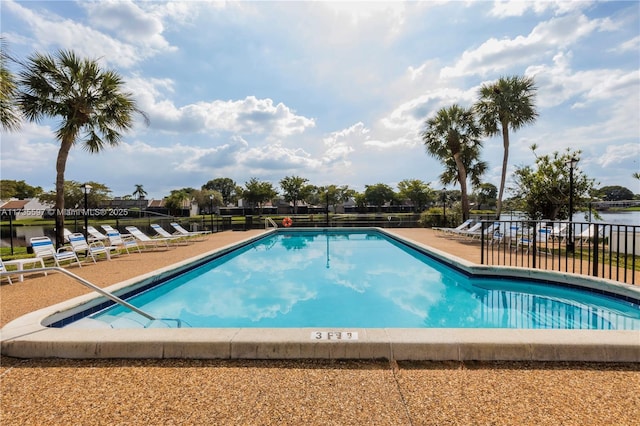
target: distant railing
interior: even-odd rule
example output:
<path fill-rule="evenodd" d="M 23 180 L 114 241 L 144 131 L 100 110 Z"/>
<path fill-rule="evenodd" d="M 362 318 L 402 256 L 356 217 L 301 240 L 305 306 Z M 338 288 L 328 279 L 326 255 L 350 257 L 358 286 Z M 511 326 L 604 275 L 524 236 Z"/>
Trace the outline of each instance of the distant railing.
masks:
<path fill-rule="evenodd" d="M 482 229 L 489 231 L 480 233 L 481 264 L 525 267 L 560 271 L 611 279 L 630 284 L 640 284 L 640 225 L 627 225 L 587 222 L 508 220 L 510 221 L 483 221 Z"/>

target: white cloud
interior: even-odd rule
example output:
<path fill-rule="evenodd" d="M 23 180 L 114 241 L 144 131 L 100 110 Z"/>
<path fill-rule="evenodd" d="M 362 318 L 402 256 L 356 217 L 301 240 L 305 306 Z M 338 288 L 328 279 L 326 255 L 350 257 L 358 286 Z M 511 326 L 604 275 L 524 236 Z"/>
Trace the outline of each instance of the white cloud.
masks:
<path fill-rule="evenodd" d="M 608 24 L 608 20 L 590 20 L 583 15 L 568 15 L 542 22 L 535 26 L 527 36 L 519 36 L 504 39 L 490 38 L 475 49 L 465 51 L 455 65 L 443 68 L 440 75 L 445 78 L 459 77 L 473 74 L 484 75 L 491 73 L 501 73 L 519 64 L 524 65 L 538 61 L 554 52 L 565 48 L 590 33 Z"/>

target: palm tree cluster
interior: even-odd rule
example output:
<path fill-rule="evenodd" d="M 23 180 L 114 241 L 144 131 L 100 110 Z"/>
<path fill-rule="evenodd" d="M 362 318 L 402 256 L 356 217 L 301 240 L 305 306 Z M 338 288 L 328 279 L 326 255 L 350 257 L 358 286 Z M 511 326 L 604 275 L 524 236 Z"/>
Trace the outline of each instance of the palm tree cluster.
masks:
<path fill-rule="evenodd" d="M 471 107 L 465 108 L 456 104 L 441 109 L 432 117 L 426 120 L 422 136 L 427 153 L 443 162 L 445 170 L 440 176 L 440 180 L 444 185 L 458 182 L 461 190 L 463 219 L 468 219 L 470 208 L 468 200 L 467 179 L 475 186 L 480 185 L 480 178 L 487 168 L 487 164 L 479 159 L 482 146 L 481 137 L 502 134 L 504 151 L 500 186 L 497 199 L 496 219 L 500 218 L 508 164 L 509 140 L 509 130 L 515 131 L 527 124 L 533 123 L 538 115 L 535 106 L 536 87 L 533 78 L 520 76 L 501 77 L 497 82 L 482 85 L 479 91 L 479 100 Z"/>

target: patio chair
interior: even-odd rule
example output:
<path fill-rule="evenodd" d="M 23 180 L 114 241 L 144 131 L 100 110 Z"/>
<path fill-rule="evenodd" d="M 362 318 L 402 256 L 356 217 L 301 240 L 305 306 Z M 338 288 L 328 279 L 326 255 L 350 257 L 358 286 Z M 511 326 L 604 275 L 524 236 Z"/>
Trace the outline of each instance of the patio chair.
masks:
<path fill-rule="evenodd" d="M 187 230 L 179 224 L 175 222 L 169 223 L 176 231 L 175 235 L 181 235 L 195 239 L 194 241 L 202 241 L 204 235 L 211 234 L 211 231 L 199 231 L 195 232 Z M 198 239 L 196 240 L 196 238 L 200 238 Z"/>
<path fill-rule="evenodd" d="M 453 230 L 453 229 L 448 232 L 449 234 L 465 236 L 471 234 L 472 234 L 480 230 L 482 226 L 482 222 L 477 222 L 467 229 L 455 230 Z"/>
<path fill-rule="evenodd" d="M 173 238 L 152 238 L 147 235 L 134 226 L 128 226 L 124 228 L 139 241 L 145 247 L 151 246 L 154 248 L 161 247 L 163 244 L 167 249 L 170 248 L 169 242 L 176 240 Z"/>
<path fill-rule="evenodd" d="M 555 240 L 562 242 L 567 236 L 567 230 L 568 224 L 566 223 L 557 223 L 552 227 L 550 237 Z"/>
<path fill-rule="evenodd" d="M 431 229 L 438 231 L 444 232 L 445 233 L 461 231 L 467 229 L 472 226 L 472 225 L 474 221 L 473 219 L 467 219 L 466 221 L 454 228 L 446 227 L 434 227 Z"/>
<path fill-rule="evenodd" d="M 86 257 L 91 257 L 94 263 L 96 263 L 96 257 L 100 255 L 105 255 L 105 258 L 110 261 L 112 251 L 117 253 L 118 249 L 114 246 L 106 246 L 101 242 L 99 241 L 88 243 L 83 234 L 79 233 L 74 233 L 69 236 L 69 241 L 73 251 L 77 253 L 84 252 Z"/>
<path fill-rule="evenodd" d="M 0 271 L 7 272 L 15 272 L 13 271 L 8 271 L 6 267 L 7 265 L 16 266 L 15 274 L 19 276 L 19 282 L 24 282 L 24 275 L 20 272 L 24 270 L 24 265 L 31 265 L 36 266 L 39 264 L 40 268 L 45 268 L 45 265 L 43 259 L 38 257 L 30 257 L 28 258 L 24 258 L 12 260 L 4 261 L 0 258 Z M 12 282 L 9 276 L 6 277 L 11 285 Z M 46 276 L 48 272 L 44 271 L 44 275 Z"/>
<path fill-rule="evenodd" d="M 62 247 L 56 250 L 50 238 L 45 236 L 40 237 L 34 237 L 30 239 L 30 243 L 36 257 L 40 258 L 44 260 L 48 259 L 52 259 L 57 267 L 61 267 L 61 262 L 69 262 L 69 265 L 76 263 L 81 267 L 80 261 L 75 252 L 68 246 Z"/>
<path fill-rule="evenodd" d="M 520 249 L 527 254 L 533 244 L 533 239 L 535 234 L 537 234 L 536 241 L 536 252 L 546 254 L 551 254 L 548 250 L 548 242 L 552 240 L 551 234 L 553 229 L 546 227 L 538 227 L 535 232 L 530 233 L 532 234 L 525 235 L 520 238 L 517 243 L 516 250 Z"/>
<path fill-rule="evenodd" d="M 181 243 L 185 244 L 189 244 L 186 237 L 182 235 L 171 234 L 159 225 L 157 224 L 151 224 L 151 228 L 157 233 L 160 238 L 164 238 L 177 244 Z"/>
<path fill-rule="evenodd" d="M 128 255 L 130 253 L 129 249 L 136 250 L 141 254 L 141 249 L 136 240 L 132 235 L 123 235 L 117 230 L 108 225 L 102 225 L 103 229 L 107 232 L 107 237 L 110 245 L 115 247 L 124 249 Z"/>
<path fill-rule="evenodd" d="M 588 227 L 576 235 L 576 243 L 583 245 L 587 245 L 591 243 L 595 237 L 595 225 L 591 223 Z M 598 226 L 598 235 L 599 239 L 603 240 L 604 230 L 604 226 Z"/>
<path fill-rule="evenodd" d="M 104 234 L 94 227 L 89 225 L 88 227 L 87 225 L 87 231 L 89 235 L 89 242 L 98 241 L 105 241 L 109 238 Z"/>

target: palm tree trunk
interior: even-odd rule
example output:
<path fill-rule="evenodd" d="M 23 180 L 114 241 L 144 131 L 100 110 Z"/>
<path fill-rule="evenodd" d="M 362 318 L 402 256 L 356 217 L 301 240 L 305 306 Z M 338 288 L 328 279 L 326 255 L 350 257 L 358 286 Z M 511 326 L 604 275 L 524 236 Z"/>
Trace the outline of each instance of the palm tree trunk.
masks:
<path fill-rule="evenodd" d="M 500 219 L 502 208 L 502 202 L 506 180 L 506 176 L 508 163 L 509 149 L 509 136 L 508 123 L 502 123 L 503 147 L 503 161 L 502 168 L 501 179 L 497 201 L 496 206 L 496 220 Z"/>
<path fill-rule="evenodd" d="M 458 154 L 454 154 L 454 159 L 456 163 L 458 171 L 458 179 L 460 184 L 461 192 L 461 199 L 462 207 L 463 221 L 466 221 L 469 217 L 470 209 L 467 191 L 466 178 L 467 180 L 466 170 L 462 162 L 461 158 L 460 153 L 456 153 Z"/>
<path fill-rule="evenodd" d="M 56 184 L 55 219 L 56 226 L 55 231 L 56 247 L 58 248 L 62 246 L 64 242 L 64 226 L 65 221 L 64 212 L 64 183 L 65 181 L 64 176 L 68 155 L 73 143 L 74 138 L 63 138 L 60 149 L 58 153 L 56 164 Z"/>

